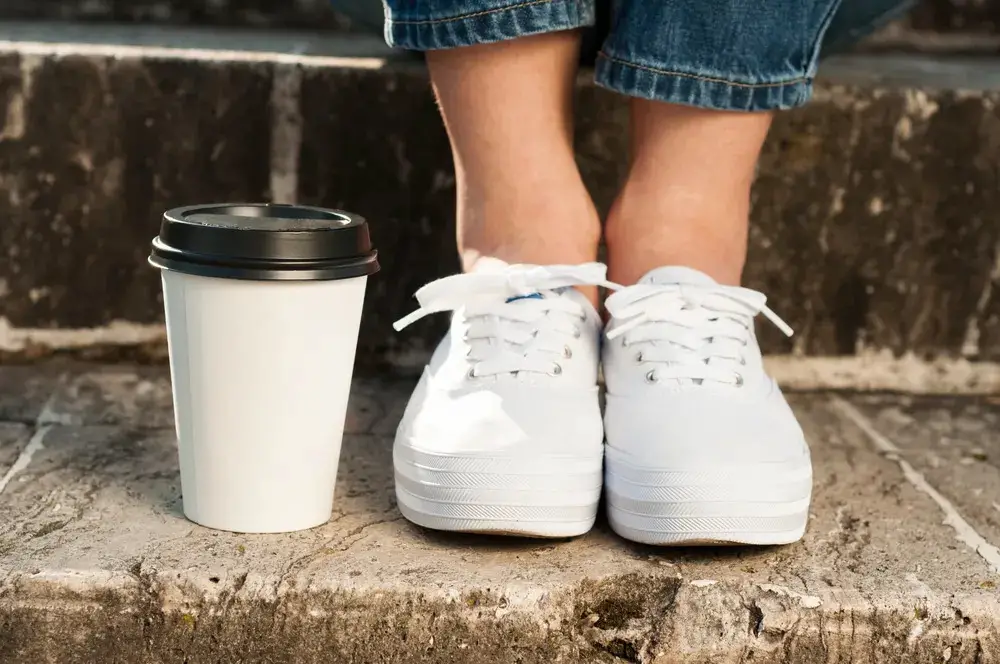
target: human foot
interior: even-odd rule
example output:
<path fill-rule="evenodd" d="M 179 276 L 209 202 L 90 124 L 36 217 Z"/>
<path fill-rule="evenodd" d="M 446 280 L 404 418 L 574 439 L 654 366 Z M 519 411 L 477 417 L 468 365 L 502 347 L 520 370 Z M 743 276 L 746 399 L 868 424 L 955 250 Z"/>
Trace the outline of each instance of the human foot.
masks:
<path fill-rule="evenodd" d="M 749 289 L 720 285 L 697 269 L 666 267 L 651 271 L 637 284 L 610 295 L 606 305 L 611 317 L 602 359 L 607 391 L 605 426 L 607 443 L 606 482 L 609 517 L 613 529 L 627 539 L 649 544 L 670 545 L 714 543 L 783 544 L 799 540 L 805 531 L 811 492 L 811 462 L 803 433 L 774 380 L 765 372 L 752 321 L 761 312 L 788 335 L 792 331 L 765 306 L 765 296 Z"/>
<path fill-rule="evenodd" d="M 396 324 L 399 329 L 430 313 L 454 311 L 450 330 L 433 355 L 409 403 L 397 433 L 394 451 L 397 502 L 404 516 L 418 525 L 441 530 L 551 537 L 575 536 L 589 531 L 594 521 L 601 491 L 603 450 L 603 430 L 598 400 L 597 381 L 601 320 L 588 299 L 572 287 L 605 284 L 605 266 L 594 263 L 577 266 L 513 266 L 494 259 L 480 259 L 475 272 L 448 277 L 431 283 L 416 294 L 422 307 Z"/>

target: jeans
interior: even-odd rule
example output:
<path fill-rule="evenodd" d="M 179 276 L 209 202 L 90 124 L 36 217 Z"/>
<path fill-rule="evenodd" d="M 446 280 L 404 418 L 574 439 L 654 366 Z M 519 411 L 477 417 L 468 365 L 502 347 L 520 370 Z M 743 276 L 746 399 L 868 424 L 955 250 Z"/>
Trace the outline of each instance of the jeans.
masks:
<path fill-rule="evenodd" d="M 630 96 L 721 110 L 758 111 L 796 107 L 809 99 L 820 53 L 845 47 L 910 6 L 913 0 L 613 0 L 610 8 L 596 0 L 385 0 L 385 37 L 391 46 L 422 51 L 501 41 L 538 33 L 597 26 L 602 43 L 597 54 L 595 74 L 597 84 Z M 333 0 L 338 9 L 369 24 L 379 11 L 375 0 Z"/>

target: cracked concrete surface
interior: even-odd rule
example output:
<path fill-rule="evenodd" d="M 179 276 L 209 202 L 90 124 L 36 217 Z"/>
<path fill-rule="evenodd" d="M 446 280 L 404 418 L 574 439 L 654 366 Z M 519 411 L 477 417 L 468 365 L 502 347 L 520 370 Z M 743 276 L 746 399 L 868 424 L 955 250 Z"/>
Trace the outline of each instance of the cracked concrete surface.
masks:
<path fill-rule="evenodd" d="M 1000 580 L 983 551 L 967 545 L 928 486 L 990 547 L 1000 542 L 1000 400 L 811 394 L 793 395 L 792 402 L 810 439 L 816 463 L 816 492 L 805 541 L 789 547 L 660 549 L 634 545 L 615 537 L 602 522 L 586 537 L 567 541 L 531 541 L 445 535 L 418 529 L 400 518 L 392 496 L 391 439 L 411 384 L 387 379 L 355 381 L 333 519 L 321 528 L 284 536 L 253 536 L 209 531 L 181 517 L 168 381 L 162 368 L 0 367 L 0 478 L 8 474 L 33 439 L 42 443 L 0 494 L 0 662 L 554 662 L 762 663 L 877 662 L 992 664 L 1000 661 Z M 893 444 L 891 454 L 872 438 L 873 432 Z M 926 482 L 922 485 L 901 469 L 903 461 Z"/>

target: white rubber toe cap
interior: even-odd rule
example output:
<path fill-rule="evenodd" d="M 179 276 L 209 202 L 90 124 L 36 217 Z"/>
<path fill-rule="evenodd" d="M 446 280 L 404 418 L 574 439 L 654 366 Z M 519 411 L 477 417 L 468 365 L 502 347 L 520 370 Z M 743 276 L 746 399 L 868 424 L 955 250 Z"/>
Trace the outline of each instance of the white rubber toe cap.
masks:
<path fill-rule="evenodd" d="M 434 392 L 422 381 L 400 426 L 394 449 L 397 500 L 404 515 L 413 522 L 432 529 L 548 537 L 566 537 L 586 533 L 593 525 L 602 489 L 603 435 L 596 389 L 554 392 L 533 386 L 454 393 Z"/>
<path fill-rule="evenodd" d="M 635 465 L 653 469 L 695 469 L 706 467 L 797 461 L 809 456 L 802 431 L 780 392 L 776 391 L 765 397 L 743 399 L 733 390 L 713 392 L 699 389 L 643 399 L 633 395 L 625 399 L 607 394 L 605 428 L 609 448 L 626 455 Z"/>

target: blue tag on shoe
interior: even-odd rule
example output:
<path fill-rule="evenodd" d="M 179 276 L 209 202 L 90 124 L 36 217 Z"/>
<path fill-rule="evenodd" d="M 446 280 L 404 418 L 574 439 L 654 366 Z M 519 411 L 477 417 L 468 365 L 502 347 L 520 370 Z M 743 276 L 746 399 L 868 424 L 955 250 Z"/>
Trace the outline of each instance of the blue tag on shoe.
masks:
<path fill-rule="evenodd" d="M 511 303 L 519 300 L 530 299 L 543 299 L 543 296 L 538 292 L 526 295 L 520 295 L 508 298 L 505 303 Z"/>

